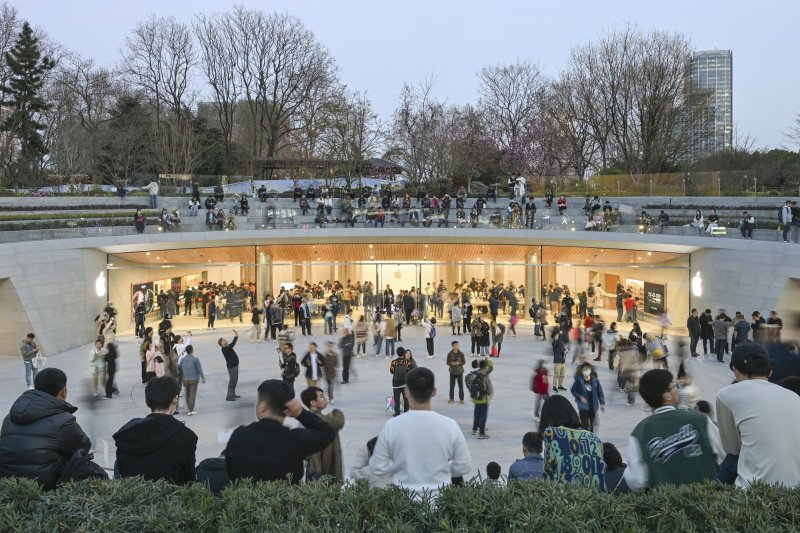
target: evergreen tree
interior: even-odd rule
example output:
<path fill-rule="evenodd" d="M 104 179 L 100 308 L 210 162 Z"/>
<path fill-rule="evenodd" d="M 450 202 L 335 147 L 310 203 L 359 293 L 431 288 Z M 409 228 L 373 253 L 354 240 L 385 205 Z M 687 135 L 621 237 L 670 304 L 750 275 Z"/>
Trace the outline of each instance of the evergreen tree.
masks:
<path fill-rule="evenodd" d="M 29 24 L 25 22 L 11 50 L 4 57 L 10 72 L 10 78 L 2 88 L 2 122 L 0 126 L 4 134 L 6 148 L 3 160 L 7 175 L 16 186 L 26 178 L 31 179 L 36 176 L 41 158 L 48 153 L 41 132 L 46 127 L 41 121 L 41 114 L 48 109 L 48 105 L 41 95 L 45 74 L 55 66 L 55 62 L 47 56 L 42 56 L 38 40 Z"/>

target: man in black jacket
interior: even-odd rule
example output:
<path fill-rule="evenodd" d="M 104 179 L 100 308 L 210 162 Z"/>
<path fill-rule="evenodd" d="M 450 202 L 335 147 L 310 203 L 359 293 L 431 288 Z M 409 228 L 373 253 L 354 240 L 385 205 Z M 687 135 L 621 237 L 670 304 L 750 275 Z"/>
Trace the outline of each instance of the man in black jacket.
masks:
<path fill-rule="evenodd" d="M 175 484 L 185 484 L 195 481 L 195 455 L 198 438 L 196 434 L 171 415 L 177 408 L 179 390 L 176 380 L 168 375 L 151 379 L 145 388 L 145 400 L 152 413 L 144 418 L 135 418 L 123 426 L 113 437 L 116 443 L 117 469 L 121 477 L 141 476 L 147 480 L 164 479 Z"/>
<path fill-rule="evenodd" d="M 91 448 L 91 442 L 77 422 L 73 414 L 78 409 L 67 402 L 67 375 L 57 368 L 45 368 L 37 373 L 34 383 L 35 390 L 26 390 L 13 404 L 8 415 L 3 421 L 0 431 L 0 477 L 23 477 L 36 479 L 43 488 L 50 489 L 55 487 L 62 469 L 74 452 L 81 450 L 88 452 Z"/>
<path fill-rule="evenodd" d="M 240 396 L 235 393 L 236 386 L 238 382 L 238 374 L 239 358 L 234 348 L 238 339 L 238 332 L 233 329 L 234 339 L 229 344 L 226 339 L 220 338 L 218 342 L 226 362 L 226 366 L 229 374 L 229 381 L 227 390 L 226 401 L 236 401 Z"/>
<path fill-rule="evenodd" d="M 231 482 L 243 478 L 250 478 L 254 481 L 270 481 L 285 480 L 289 475 L 291 483 L 298 484 L 303 476 L 303 462 L 305 458 L 322 450 L 334 440 L 336 432 L 320 417 L 302 408 L 302 404 L 294 396 L 294 390 L 280 380 L 266 380 L 259 385 L 256 409 L 257 421 L 246 426 L 241 426 L 233 432 L 225 450 L 225 460 Z M 296 418 L 305 429 L 290 429 L 282 426 L 286 416 Z"/>
<path fill-rule="evenodd" d="M 692 309 L 690 315 L 687 320 L 687 327 L 690 338 L 690 354 L 693 358 L 698 356 L 697 347 L 701 334 L 701 326 L 697 309 Z"/>

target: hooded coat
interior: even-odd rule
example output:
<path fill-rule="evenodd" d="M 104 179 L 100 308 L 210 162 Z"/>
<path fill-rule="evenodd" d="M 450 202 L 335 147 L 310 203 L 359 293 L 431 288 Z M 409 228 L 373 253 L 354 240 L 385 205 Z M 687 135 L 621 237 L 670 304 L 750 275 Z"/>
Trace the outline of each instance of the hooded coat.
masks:
<path fill-rule="evenodd" d="M 3 421 L 0 431 L 0 477 L 22 477 L 35 479 L 45 489 L 55 488 L 61 471 L 74 452 L 81 450 L 88 452 L 91 447 L 91 442 L 81 428 L 73 414 L 78 408 L 45 392 L 37 390 L 27 390 L 13 404 L 8 415 Z"/>
<path fill-rule="evenodd" d="M 194 432 L 170 415 L 153 413 L 144 418 L 132 419 L 113 435 L 117 449 L 117 468 L 121 477 L 141 476 L 147 480 L 164 479 L 175 484 L 185 484 L 195 481 L 195 456 L 198 437 Z"/>

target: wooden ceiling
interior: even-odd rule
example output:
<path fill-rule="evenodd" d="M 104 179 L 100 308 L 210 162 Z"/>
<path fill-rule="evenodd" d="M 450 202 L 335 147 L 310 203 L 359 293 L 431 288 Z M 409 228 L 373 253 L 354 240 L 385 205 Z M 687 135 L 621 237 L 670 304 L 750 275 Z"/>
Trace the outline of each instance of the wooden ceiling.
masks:
<path fill-rule="evenodd" d="M 274 263 L 329 262 L 398 261 L 430 261 L 440 263 L 525 263 L 528 257 L 537 254 L 536 262 L 570 264 L 649 264 L 660 263 L 681 257 L 682 254 L 664 252 L 578 247 L 533 246 L 478 244 L 420 244 L 398 243 L 386 244 L 372 243 L 339 243 L 335 244 L 311 244 L 197 248 L 123 253 L 112 256 L 136 263 L 149 264 L 198 264 L 207 263 L 252 264 L 257 262 L 257 256 L 262 253 L 269 254 Z"/>

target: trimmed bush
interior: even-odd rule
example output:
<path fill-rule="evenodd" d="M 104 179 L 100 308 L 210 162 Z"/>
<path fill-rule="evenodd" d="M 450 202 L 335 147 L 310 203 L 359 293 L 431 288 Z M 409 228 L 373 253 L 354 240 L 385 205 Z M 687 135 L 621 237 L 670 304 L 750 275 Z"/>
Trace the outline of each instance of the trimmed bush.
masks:
<path fill-rule="evenodd" d="M 797 531 L 800 526 L 800 491 L 758 485 L 747 492 L 715 484 L 691 485 L 618 496 L 593 493 L 581 487 L 544 482 L 512 483 L 504 490 L 475 483 L 446 489 L 435 499 L 415 499 L 401 488 L 372 489 L 363 483 L 340 490 L 323 482 L 294 487 L 284 483 L 239 483 L 216 498 L 202 485 L 180 487 L 134 479 L 69 483 L 52 492 L 41 492 L 32 480 L 4 479 L 0 481 L 0 531 L 112 531 L 163 532 L 318 531 L 486 531 L 612 531 L 616 532 L 653 531 Z"/>

